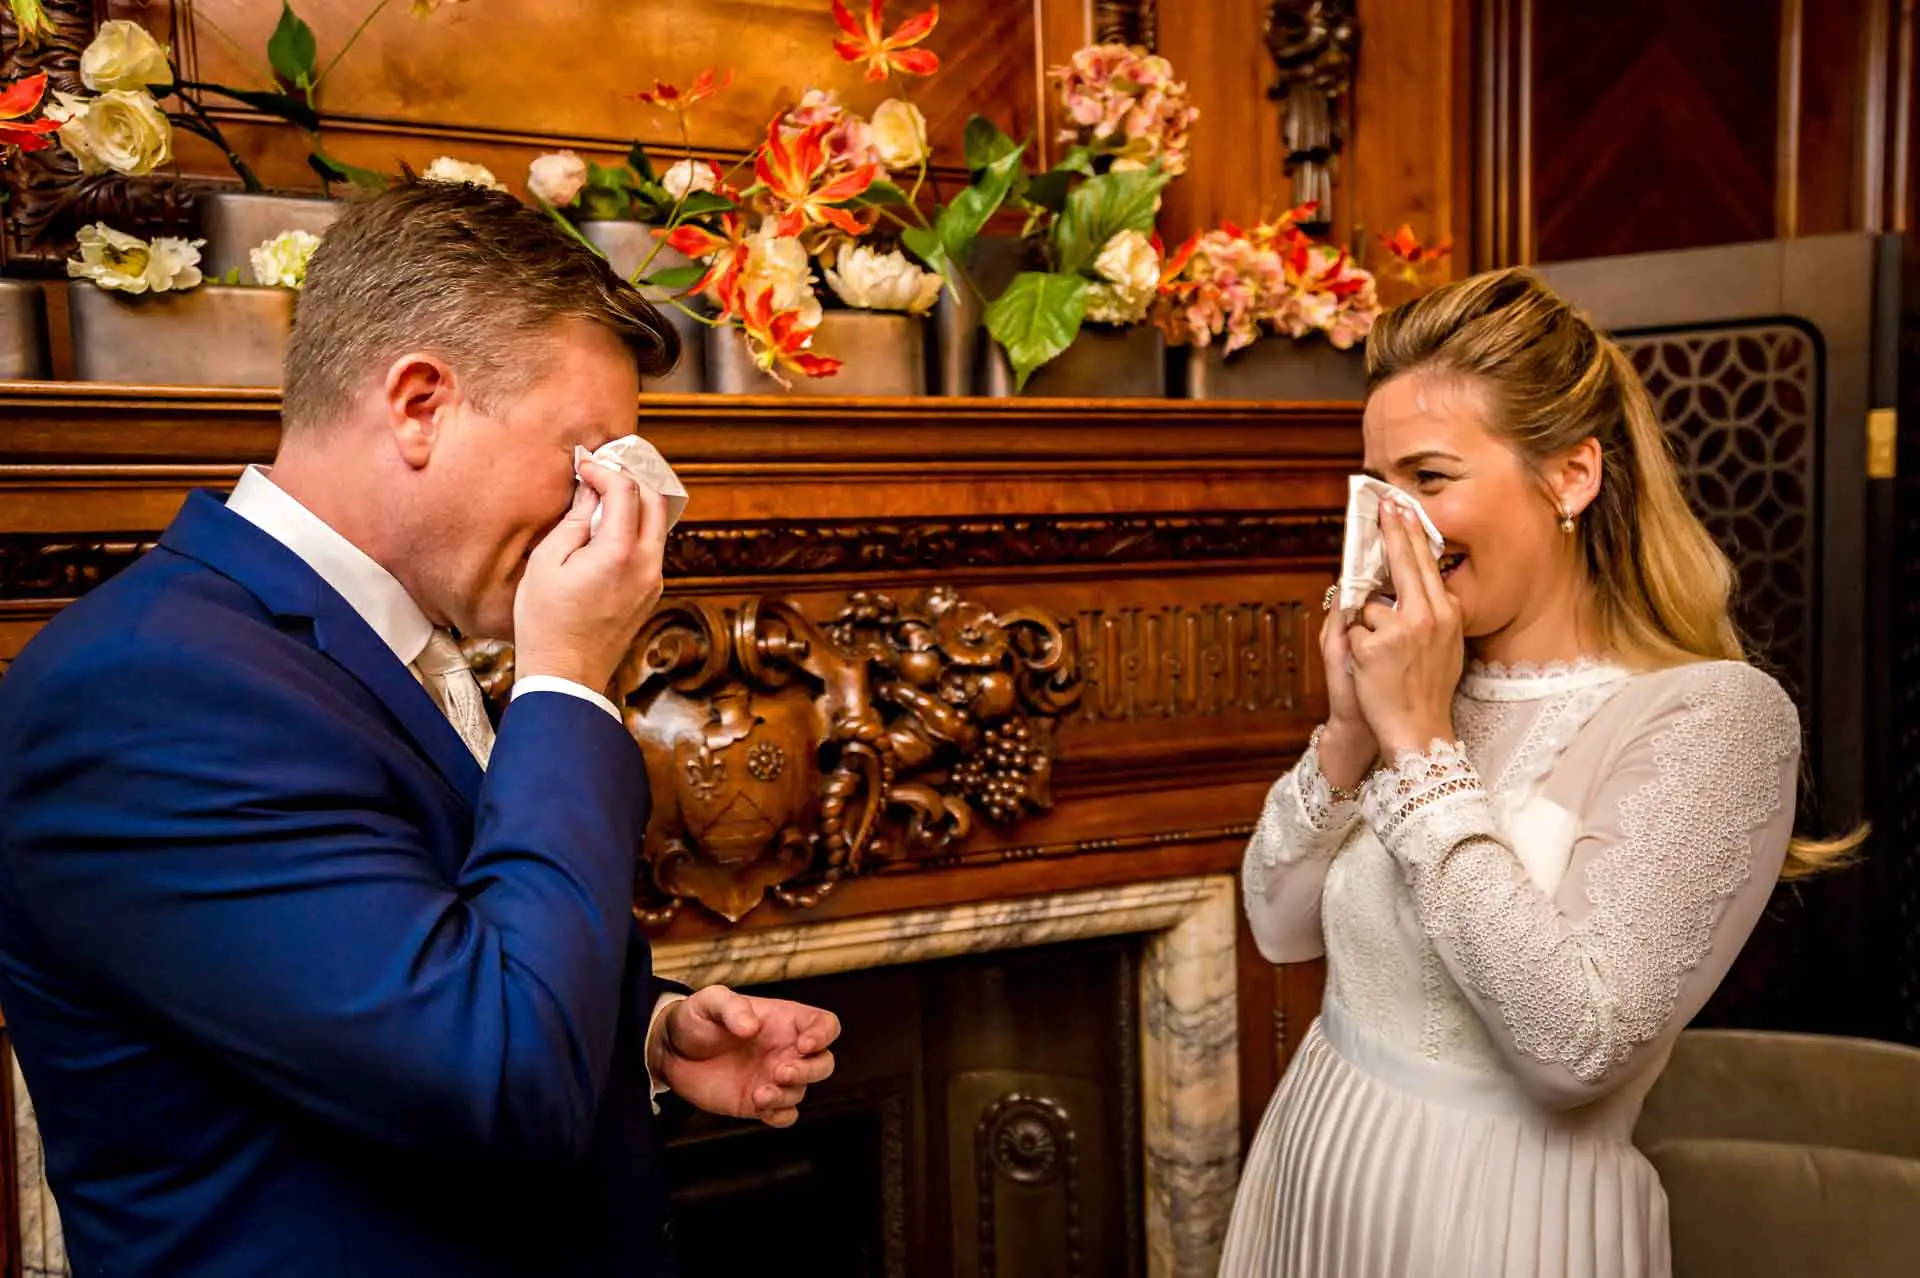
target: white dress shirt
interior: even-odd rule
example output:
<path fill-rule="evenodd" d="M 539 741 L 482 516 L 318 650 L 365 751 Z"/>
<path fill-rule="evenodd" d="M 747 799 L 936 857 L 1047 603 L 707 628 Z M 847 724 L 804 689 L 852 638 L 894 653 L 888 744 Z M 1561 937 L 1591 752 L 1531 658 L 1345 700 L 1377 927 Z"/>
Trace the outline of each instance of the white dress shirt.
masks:
<path fill-rule="evenodd" d="M 226 507 L 289 549 L 334 589 L 416 677 L 421 678 L 417 663 L 436 627 L 393 575 L 275 483 L 260 466 L 248 466 L 229 498 Z M 622 723 L 620 711 L 607 697 L 576 682 L 556 676 L 535 675 L 516 679 L 511 698 L 538 691 L 552 691 L 588 700 Z M 649 1045 L 661 1028 L 663 1012 L 684 996 L 668 993 L 657 1000 L 647 1038 Z M 667 1089 L 650 1077 L 649 1082 L 655 1096 Z"/>

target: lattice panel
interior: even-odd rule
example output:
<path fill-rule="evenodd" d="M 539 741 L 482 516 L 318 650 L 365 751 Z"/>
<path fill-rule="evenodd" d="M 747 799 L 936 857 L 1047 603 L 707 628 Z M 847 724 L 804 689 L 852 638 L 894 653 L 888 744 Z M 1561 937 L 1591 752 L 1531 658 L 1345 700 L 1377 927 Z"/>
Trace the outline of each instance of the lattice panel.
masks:
<path fill-rule="evenodd" d="M 1898 523 L 1894 588 L 1896 637 L 1890 693 L 1894 699 L 1892 756 L 1882 762 L 1893 775 L 1886 853 L 1893 857 L 1896 976 L 1901 1035 L 1907 1042 L 1920 1044 L 1920 428 L 1920 315 L 1906 314 L 1900 335 L 1902 434 L 1899 453 Z"/>
<path fill-rule="evenodd" d="M 1740 580 L 1735 616 L 1760 658 L 1794 695 L 1804 724 L 1816 723 L 1817 659 L 1818 467 L 1821 373 L 1819 345 L 1809 333 L 1789 324 L 1708 327 L 1619 337 L 1646 382 L 1673 447 L 1689 499 L 1735 566 Z M 1817 993 L 1809 985 L 1808 929 L 1801 900 L 1783 889 L 1696 1024 L 1804 1028 Z M 1805 738 L 1809 754 L 1817 748 L 1816 733 Z"/>
<path fill-rule="evenodd" d="M 1700 329 L 1620 337 L 1646 383 L 1676 451 L 1688 495 L 1717 541 L 1733 560 L 1739 575 L 1737 615 L 1743 630 L 1798 702 L 1804 722 L 1814 722 L 1817 657 L 1818 464 L 1820 365 L 1816 339 L 1796 325 L 1774 324 L 1739 328 Z"/>

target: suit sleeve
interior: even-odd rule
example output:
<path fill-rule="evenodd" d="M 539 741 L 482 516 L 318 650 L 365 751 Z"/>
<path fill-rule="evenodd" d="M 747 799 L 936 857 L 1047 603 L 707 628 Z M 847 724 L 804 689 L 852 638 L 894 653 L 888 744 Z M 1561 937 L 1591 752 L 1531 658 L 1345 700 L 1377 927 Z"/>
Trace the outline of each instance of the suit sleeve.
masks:
<path fill-rule="evenodd" d="M 30 741 L 0 796 L 10 808 L 7 859 L 23 918 L 85 977 L 229 1062 L 257 1084 L 310 1113 L 375 1140 L 441 1149 L 473 1148 L 564 1160 L 587 1148 L 612 1060 L 632 942 L 631 884 L 647 814 L 645 770 L 635 742 L 597 707 L 552 692 L 519 698 L 504 715 L 476 815 L 473 847 L 455 872 L 404 808 L 388 762 L 340 718 L 338 705 L 283 676 L 192 655 L 142 652 L 108 670 L 54 675 L 25 718 Z"/>

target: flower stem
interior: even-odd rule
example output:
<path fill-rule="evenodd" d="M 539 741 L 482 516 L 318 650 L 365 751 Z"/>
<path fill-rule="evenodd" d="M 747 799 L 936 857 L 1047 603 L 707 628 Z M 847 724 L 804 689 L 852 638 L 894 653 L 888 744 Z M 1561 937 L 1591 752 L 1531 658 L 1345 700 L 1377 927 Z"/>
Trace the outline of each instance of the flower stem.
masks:
<path fill-rule="evenodd" d="M 343 57 L 358 41 L 371 23 L 387 6 L 390 0 L 378 0 L 378 2 L 362 21 L 353 33 L 329 61 L 326 66 L 314 80 L 310 90 L 310 104 L 312 91 L 316 91 Z"/>
<path fill-rule="evenodd" d="M 245 189 L 252 194 L 266 189 L 253 170 L 236 152 L 199 101 L 188 93 L 177 68 L 170 65 L 174 78 L 174 96 L 186 107 L 201 128 L 192 130 L 218 147 L 241 180 Z"/>

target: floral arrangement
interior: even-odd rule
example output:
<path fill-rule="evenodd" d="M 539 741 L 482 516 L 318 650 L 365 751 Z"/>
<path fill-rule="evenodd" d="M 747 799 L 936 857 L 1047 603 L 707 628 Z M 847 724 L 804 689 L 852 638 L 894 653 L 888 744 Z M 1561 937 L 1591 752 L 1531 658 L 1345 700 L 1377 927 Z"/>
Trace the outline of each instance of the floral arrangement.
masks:
<path fill-rule="evenodd" d="M 58 123 L 61 147 L 89 174 L 115 173 L 131 177 L 145 176 L 172 162 L 175 130 L 199 136 L 217 147 L 249 192 L 265 189 L 257 175 L 230 145 L 202 101 L 208 95 L 222 97 L 299 126 L 310 135 L 309 164 L 326 184 L 345 182 L 375 188 L 387 185 L 386 176 L 334 161 L 321 149 L 317 95 L 327 76 L 392 0 L 377 0 L 348 41 L 321 67 L 316 36 L 286 0 L 282 0 L 281 15 L 265 49 L 275 82 L 268 90 L 247 89 L 184 79 L 166 48 L 142 25 L 125 19 L 105 22 L 82 55 L 79 70 L 87 95 L 59 92 L 46 114 Z M 410 9 L 417 17 L 432 13 L 443 0 L 414 0 Z M 178 106 L 167 111 L 159 103 L 171 97 Z"/>
<path fill-rule="evenodd" d="M 924 315 L 941 294 L 947 245 L 964 253 L 993 208 L 936 222 L 918 207 L 930 160 L 926 118 L 902 90 L 863 115 L 827 91 L 812 89 L 769 121 L 762 143 L 731 171 L 693 155 L 686 118 L 702 101 L 730 87 L 734 74 L 710 68 L 684 88 L 660 82 L 634 99 L 677 118 L 680 156 L 660 171 L 641 146 L 633 146 L 623 167 L 602 166 L 565 150 L 539 156 L 528 170 L 528 192 L 567 226 L 598 219 L 631 219 L 650 223 L 659 245 L 635 273 L 635 282 L 675 291 L 674 301 L 706 324 L 738 328 L 761 370 L 786 385 L 791 373 L 816 379 L 837 374 L 842 363 L 809 350 L 828 306 Z M 859 17 L 841 0 L 833 0 L 834 48 L 841 60 L 861 66 L 869 84 L 933 75 L 941 68 L 937 54 L 921 46 L 938 25 L 936 6 L 887 31 L 883 0 L 871 0 Z M 696 265 L 652 271 L 660 247 L 673 249 Z"/>
<path fill-rule="evenodd" d="M 1048 73 L 1070 125 L 1059 133 L 1064 155 L 1047 173 L 1015 176 L 1000 199 L 1010 198 L 1028 214 L 1023 235 L 1042 268 L 1023 272 L 986 308 L 986 327 L 1006 352 L 1021 389 L 1035 370 L 1060 355 L 1074 342 L 1084 324 L 1131 325 L 1147 320 L 1167 266 L 1154 228 L 1163 189 L 1187 164 L 1189 131 L 1199 114 L 1167 61 L 1136 46 L 1101 44 L 1084 48 Z M 976 119 L 968 129 L 969 162 L 979 171 L 1020 148 L 998 130 Z"/>
<path fill-rule="evenodd" d="M 206 282 L 200 266 L 204 240 L 163 236 L 145 240 L 98 222 L 78 230 L 76 255 L 67 262 L 68 277 L 87 280 L 103 289 L 131 295 L 191 290 Z M 250 250 L 249 256 L 256 282 L 260 286 L 298 290 L 304 285 L 308 264 L 321 239 L 300 229 L 280 233 Z M 232 285 L 240 283 L 237 267 L 217 282 Z"/>
<path fill-rule="evenodd" d="M 1270 333 L 1299 339 L 1321 333 L 1334 348 L 1349 349 L 1365 338 L 1381 309 L 1374 278 L 1340 248 L 1315 241 L 1301 229 L 1317 209 L 1310 203 L 1245 230 L 1231 223 L 1194 236 L 1175 252 L 1153 303 L 1153 318 L 1172 343 L 1205 346 L 1222 339 L 1225 353 L 1231 354 Z"/>

